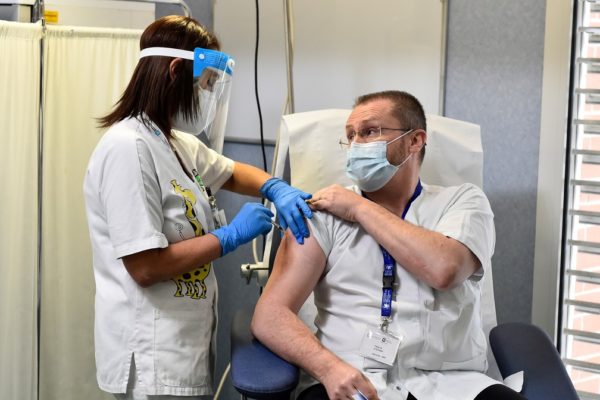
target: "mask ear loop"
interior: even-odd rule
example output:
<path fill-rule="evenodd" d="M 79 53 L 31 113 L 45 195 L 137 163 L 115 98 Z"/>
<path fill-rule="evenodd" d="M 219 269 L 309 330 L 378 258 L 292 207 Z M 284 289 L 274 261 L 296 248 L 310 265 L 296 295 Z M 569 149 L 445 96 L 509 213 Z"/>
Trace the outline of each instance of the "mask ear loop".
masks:
<path fill-rule="evenodd" d="M 386 145 L 388 145 L 398 140 L 411 133 L 415 131 L 415 129 L 411 129 L 398 136 L 398 137 L 391 140 L 387 142 L 386 141 Z"/>
<path fill-rule="evenodd" d="M 398 169 L 399 169 L 412 157 L 413 153 L 410 153 L 400 164 L 396 165 L 393 166 L 397 168 Z"/>
<path fill-rule="evenodd" d="M 388 142 L 386 142 L 386 149 L 389 144 L 390 144 L 398 140 L 411 133 L 415 133 L 415 129 L 410 129 L 396 138 L 395 138 Z M 409 154 L 400 164 L 396 165 L 390 163 L 390 165 L 392 165 L 398 169 L 404 165 L 411 157 L 413 153 L 409 153 Z"/>

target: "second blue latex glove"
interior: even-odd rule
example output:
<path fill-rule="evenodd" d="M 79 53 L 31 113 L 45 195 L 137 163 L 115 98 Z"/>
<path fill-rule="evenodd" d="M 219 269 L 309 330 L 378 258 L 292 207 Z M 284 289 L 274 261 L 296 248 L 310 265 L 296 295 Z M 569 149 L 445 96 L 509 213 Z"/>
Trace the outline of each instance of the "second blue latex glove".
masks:
<path fill-rule="evenodd" d="M 312 212 L 304 200 L 310 199 L 312 195 L 304 192 L 293 187 L 281 179 L 273 177 L 267 180 L 260 189 L 260 193 L 266 198 L 274 203 L 279 215 L 280 224 L 284 230 L 289 227 L 299 244 L 304 244 L 304 238 L 309 237 L 309 231 L 304 218 L 312 218 Z"/>
<path fill-rule="evenodd" d="M 216 236 L 221 244 L 222 256 L 234 250 L 239 246 L 248 242 L 260 235 L 268 233 L 272 227 L 271 221 L 273 214 L 269 209 L 258 203 L 246 203 L 234 218 L 229 225 L 220 228 L 209 233 Z"/>

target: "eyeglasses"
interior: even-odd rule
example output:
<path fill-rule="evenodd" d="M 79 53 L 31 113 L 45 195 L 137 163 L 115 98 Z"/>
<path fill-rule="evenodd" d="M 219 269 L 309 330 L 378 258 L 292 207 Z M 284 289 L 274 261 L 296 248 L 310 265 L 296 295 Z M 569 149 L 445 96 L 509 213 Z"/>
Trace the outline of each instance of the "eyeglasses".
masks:
<path fill-rule="evenodd" d="M 355 142 L 357 136 L 364 142 L 370 142 L 378 140 L 381 136 L 383 130 L 401 131 L 405 134 L 415 129 L 394 128 L 378 127 L 371 127 L 358 131 L 352 131 L 347 134 L 339 140 L 339 145 L 344 149 L 348 149 L 354 140 Z"/>

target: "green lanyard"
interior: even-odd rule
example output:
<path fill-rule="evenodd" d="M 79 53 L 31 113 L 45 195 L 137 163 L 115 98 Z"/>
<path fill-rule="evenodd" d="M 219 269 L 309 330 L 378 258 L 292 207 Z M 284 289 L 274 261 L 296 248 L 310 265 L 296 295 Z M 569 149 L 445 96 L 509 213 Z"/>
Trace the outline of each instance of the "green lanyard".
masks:
<path fill-rule="evenodd" d="M 206 195 L 214 221 L 215 229 L 219 228 L 226 225 L 226 219 L 223 211 L 218 208 L 216 200 L 212 193 L 210 187 L 205 186 L 203 181 L 196 169 L 192 169 L 192 174 L 201 191 Z M 149 124 L 151 128 L 156 136 L 161 136 L 162 132 L 156 125 L 154 122 L 145 116 L 141 116 L 142 119 L 145 124 Z M 167 144 L 180 160 L 183 168 L 187 169 L 183 160 L 177 156 L 177 151 L 168 140 L 165 136 Z"/>
<path fill-rule="evenodd" d="M 213 195 L 209 187 L 205 186 L 202 179 L 198 173 L 196 169 L 192 169 L 192 173 L 196 182 L 199 186 L 202 191 L 206 194 L 213 218 L 215 225 L 215 229 L 221 228 L 224 224 L 221 218 L 221 210 L 219 210 L 217 206 L 216 199 Z"/>

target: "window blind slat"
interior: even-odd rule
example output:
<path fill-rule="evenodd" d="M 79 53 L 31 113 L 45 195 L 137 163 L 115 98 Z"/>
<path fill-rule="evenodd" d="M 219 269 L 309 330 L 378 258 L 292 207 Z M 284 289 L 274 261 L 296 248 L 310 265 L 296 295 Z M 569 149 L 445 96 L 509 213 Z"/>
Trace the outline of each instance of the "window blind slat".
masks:
<path fill-rule="evenodd" d="M 580 119 L 574 119 L 573 122 L 574 124 L 579 125 L 585 125 L 596 126 L 600 126 L 600 120 Z"/>
<path fill-rule="evenodd" d="M 578 155 L 600 156 L 600 150 L 596 150 L 578 149 L 573 149 L 571 154 Z"/>
<path fill-rule="evenodd" d="M 573 306 L 579 311 L 594 314 L 600 314 L 600 305 L 596 303 L 581 301 L 569 299 L 568 298 L 564 300 L 564 304 L 568 306 Z M 562 331 L 565 331 L 569 328 L 566 328 Z"/>
<path fill-rule="evenodd" d="M 585 271 L 569 269 L 566 272 L 568 275 L 573 276 L 580 282 L 596 284 L 600 284 L 600 272 Z"/>
<path fill-rule="evenodd" d="M 596 225 L 600 226 L 600 213 L 591 211 L 576 210 L 570 209 L 569 214 L 578 218 L 580 224 L 592 225 Z"/>
<path fill-rule="evenodd" d="M 600 187 L 600 181 L 590 180 L 575 179 L 571 179 L 570 181 L 573 185 L 584 186 L 596 187 Z"/>
<path fill-rule="evenodd" d="M 565 333 L 569 335 L 578 340 L 587 342 L 589 343 L 600 344 L 600 334 L 592 332 L 583 331 L 570 329 L 565 329 L 564 332 Z"/>
<path fill-rule="evenodd" d="M 594 65 L 600 65 L 600 58 L 590 57 L 580 57 L 576 59 L 576 62 L 579 64 Z"/>
<path fill-rule="evenodd" d="M 563 361 L 565 364 L 573 367 L 577 369 L 598 374 L 600 374 L 600 364 L 599 364 L 571 359 L 565 358 L 564 357 Z"/>
<path fill-rule="evenodd" d="M 578 94 L 600 94 L 600 89 L 584 88 L 576 88 L 575 91 Z"/>
<path fill-rule="evenodd" d="M 579 395 L 580 400 L 600 400 L 600 394 L 597 394 L 584 391 L 577 391 L 578 397 Z"/>
<path fill-rule="evenodd" d="M 568 244 L 572 246 L 577 246 L 578 248 L 582 248 L 586 250 L 587 252 L 596 254 L 600 254 L 600 243 L 596 242 L 592 242 L 579 240 L 574 240 L 570 239 L 569 241 L 568 239 Z"/>

